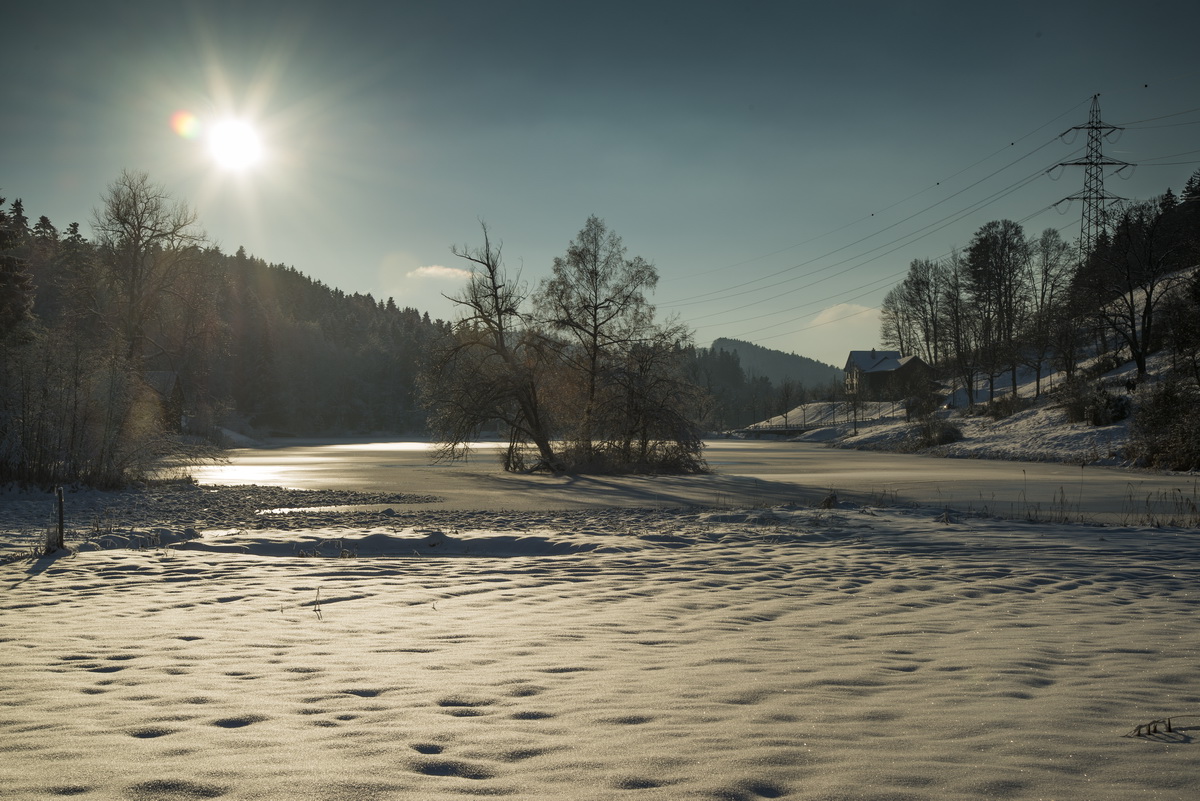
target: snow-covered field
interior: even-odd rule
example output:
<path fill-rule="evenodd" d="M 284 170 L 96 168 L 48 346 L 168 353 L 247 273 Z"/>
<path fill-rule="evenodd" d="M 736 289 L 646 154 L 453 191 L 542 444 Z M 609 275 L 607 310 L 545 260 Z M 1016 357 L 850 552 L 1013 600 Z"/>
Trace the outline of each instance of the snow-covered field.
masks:
<path fill-rule="evenodd" d="M 0 495 L 0 529 L 17 549 L 0 568 L 0 799 L 418 799 L 505 796 L 523 799 L 1064 799 L 1193 798 L 1200 783 L 1200 540 L 1195 531 L 1039 524 L 865 507 L 551 512 L 413 511 L 424 498 L 271 489 L 168 487 L 151 493 L 71 496 L 74 555 L 29 560 L 18 553 L 48 522 L 46 497 Z M 1141 723 L 1178 715 L 1149 736 L 1127 736 Z"/>

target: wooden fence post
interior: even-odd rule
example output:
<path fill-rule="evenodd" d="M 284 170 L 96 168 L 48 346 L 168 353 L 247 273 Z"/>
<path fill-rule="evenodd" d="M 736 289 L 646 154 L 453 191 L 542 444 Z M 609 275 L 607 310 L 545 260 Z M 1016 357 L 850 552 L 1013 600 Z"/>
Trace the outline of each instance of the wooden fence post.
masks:
<path fill-rule="evenodd" d="M 62 486 L 56 487 L 57 505 L 57 538 L 55 544 L 57 548 L 65 550 L 64 525 L 64 492 Z"/>

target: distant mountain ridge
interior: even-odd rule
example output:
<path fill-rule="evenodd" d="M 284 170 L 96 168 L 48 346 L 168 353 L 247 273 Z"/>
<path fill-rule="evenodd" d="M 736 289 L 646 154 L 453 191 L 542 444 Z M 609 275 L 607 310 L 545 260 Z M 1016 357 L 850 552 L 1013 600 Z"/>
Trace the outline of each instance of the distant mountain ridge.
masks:
<path fill-rule="evenodd" d="M 735 339 L 719 338 L 712 343 L 712 349 L 735 353 L 746 376 L 756 376 L 768 378 L 775 386 L 789 379 L 809 387 L 825 386 L 835 381 L 843 380 L 843 370 L 807 357 L 772 349 Z"/>

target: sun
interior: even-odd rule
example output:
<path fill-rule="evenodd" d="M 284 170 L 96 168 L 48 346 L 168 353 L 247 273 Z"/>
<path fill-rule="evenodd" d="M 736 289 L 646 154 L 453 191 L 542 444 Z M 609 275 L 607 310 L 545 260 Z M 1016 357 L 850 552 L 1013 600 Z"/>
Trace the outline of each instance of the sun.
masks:
<path fill-rule="evenodd" d="M 210 153 L 219 165 L 229 170 L 242 170 L 250 167 L 262 159 L 263 153 L 262 143 L 255 129 L 244 120 L 228 119 L 215 124 L 208 136 Z"/>

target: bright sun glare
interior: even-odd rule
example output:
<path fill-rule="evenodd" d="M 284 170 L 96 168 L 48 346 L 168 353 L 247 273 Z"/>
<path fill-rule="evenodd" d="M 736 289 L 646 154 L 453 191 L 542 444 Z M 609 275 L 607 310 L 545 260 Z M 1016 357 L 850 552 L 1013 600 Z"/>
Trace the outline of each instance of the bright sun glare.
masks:
<path fill-rule="evenodd" d="M 211 154 L 222 167 L 235 170 L 245 169 L 260 160 L 262 156 L 262 144 L 255 130 L 248 123 L 238 120 L 226 120 L 215 125 L 209 135 L 209 145 Z"/>

